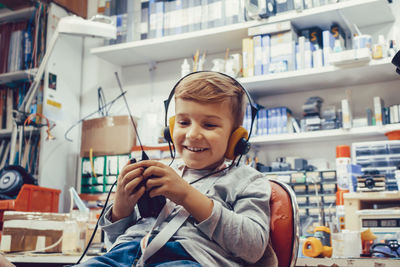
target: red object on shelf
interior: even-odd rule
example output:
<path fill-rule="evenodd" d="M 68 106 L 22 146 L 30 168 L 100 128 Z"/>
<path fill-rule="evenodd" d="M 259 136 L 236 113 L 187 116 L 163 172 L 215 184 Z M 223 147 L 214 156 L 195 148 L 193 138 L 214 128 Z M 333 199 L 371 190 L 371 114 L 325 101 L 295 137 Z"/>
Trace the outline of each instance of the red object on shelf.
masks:
<path fill-rule="evenodd" d="M 393 130 L 395 131 L 391 131 L 384 134 L 388 137 L 389 140 L 400 140 L 400 130 Z"/>
<path fill-rule="evenodd" d="M 61 190 L 43 187 L 38 186 L 29 184 L 24 184 L 21 189 L 16 199 L 8 200 L 0 200 L 0 230 L 2 229 L 3 219 L 3 213 L 8 210 L 15 211 L 23 211 L 46 212 L 58 212 L 59 198 Z"/>
<path fill-rule="evenodd" d="M 340 145 L 336 147 L 336 158 L 341 158 L 343 157 L 350 158 L 350 146 L 346 145 Z"/>

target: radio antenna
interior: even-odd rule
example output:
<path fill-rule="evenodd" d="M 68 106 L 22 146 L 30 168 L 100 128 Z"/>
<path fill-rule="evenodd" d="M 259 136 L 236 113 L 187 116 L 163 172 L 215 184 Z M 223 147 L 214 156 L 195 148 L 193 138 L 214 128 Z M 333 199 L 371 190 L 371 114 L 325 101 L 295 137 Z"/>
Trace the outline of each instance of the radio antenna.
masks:
<path fill-rule="evenodd" d="M 115 74 L 119 88 L 120 88 L 124 101 L 130 117 L 131 122 L 134 128 L 142 153 L 142 160 L 148 160 L 149 158 L 145 152 L 141 141 L 138 133 L 137 128 L 135 123 L 131 112 L 125 95 L 120 81 L 119 76 L 117 72 L 115 72 Z"/>

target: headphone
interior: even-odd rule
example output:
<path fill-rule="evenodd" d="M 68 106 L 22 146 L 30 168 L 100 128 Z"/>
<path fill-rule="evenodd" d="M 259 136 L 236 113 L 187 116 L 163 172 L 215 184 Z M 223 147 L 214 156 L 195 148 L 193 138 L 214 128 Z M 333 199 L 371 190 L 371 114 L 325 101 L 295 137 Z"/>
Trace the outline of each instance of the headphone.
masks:
<path fill-rule="evenodd" d="M 173 143 L 173 134 L 175 122 L 175 116 L 173 116 L 168 119 L 168 108 L 171 101 L 174 95 L 176 89 L 180 82 L 189 76 L 195 74 L 204 72 L 207 73 L 215 73 L 227 77 L 233 81 L 234 85 L 244 91 L 248 99 L 249 103 L 251 107 L 251 122 L 250 131 L 248 132 L 245 128 L 241 126 L 234 130 L 229 139 L 227 149 L 225 155 L 227 159 L 233 160 L 239 155 L 241 156 L 246 154 L 250 149 L 250 144 L 249 140 L 251 135 L 254 121 L 258 111 L 258 109 L 255 104 L 248 91 L 235 79 L 230 76 L 220 72 L 208 71 L 196 71 L 188 74 L 181 78 L 175 85 L 169 95 L 168 99 L 164 101 L 165 113 L 165 120 L 164 137 L 169 144 Z M 172 150 L 171 153 L 172 156 Z"/>
<path fill-rule="evenodd" d="M 400 51 L 398 51 L 392 59 L 391 63 L 392 61 L 392 65 L 393 63 L 396 67 L 396 71 L 399 75 L 400 73 Z"/>

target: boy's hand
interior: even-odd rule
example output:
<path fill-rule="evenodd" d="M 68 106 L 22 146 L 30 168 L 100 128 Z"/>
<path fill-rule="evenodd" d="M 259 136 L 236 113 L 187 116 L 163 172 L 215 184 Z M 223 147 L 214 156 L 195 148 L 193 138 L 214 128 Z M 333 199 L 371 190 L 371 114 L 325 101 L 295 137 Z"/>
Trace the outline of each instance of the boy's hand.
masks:
<path fill-rule="evenodd" d="M 160 162 L 149 160 L 134 163 L 135 169 L 140 167 L 144 168 L 143 176 L 146 180 L 146 190 L 150 191 L 149 193 L 150 197 L 162 195 L 179 205 L 183 206 L 199 223 L 206 219 L 211 215 L 213 207 L 213 201 L 192 186 L 181 177 L 170 167 Z"/>
<path fill-rule="evenodd" d="M 191 186 L 183 179 L 170 167 L 160 162 L 152 160 L 144 160 L 146 161 L 141 161 L 134 164 L 135 168 L 143 168 L 144 170 L 142 175 L 146 181 L 145 185 L 147 191 L 149 191 L 149 196 L 152 197 L 162 195 L 179 205 L 182 205 L 190 190 Z"/>
<path fill-rule="evenodd" d="M 130 215 L 133 211 L 138 200 L 144 194 L 145 190 L 145 186 L 137 187 L 144 178 L 143 175 L 143 168 L 138 167 L 134 164 L 130 164 L 129 161 L 124 167 L 118 177 L 117 187 L 116 192 L 114 203 L 112 210 L 112 223 Z"/>

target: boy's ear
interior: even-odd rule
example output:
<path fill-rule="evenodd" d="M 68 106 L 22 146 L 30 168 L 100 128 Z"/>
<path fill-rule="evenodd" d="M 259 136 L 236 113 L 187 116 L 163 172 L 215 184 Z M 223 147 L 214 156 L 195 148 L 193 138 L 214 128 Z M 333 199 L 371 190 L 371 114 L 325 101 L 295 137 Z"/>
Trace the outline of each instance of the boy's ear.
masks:
<path fill-rule="evenodd" d="M 248 140 L 247 141 L 248 135 L 248 133 L 246 129 L 242 127 L 239 127 L 232 133 L 228 141 L 228 144 L 227 149 L 225 155 L 226 158 L 232 160 L 238 155 L 246 154 L 250 148 L 250 144 Z"/>
<path fill-rule="evenodd" d="M 175 121 L 175 116 L 173 116 L 169 118 L 169 124 L 168 126 L 164 128 L 164 138 L 168 141 L 173 143 L 173 133 Z"/>

